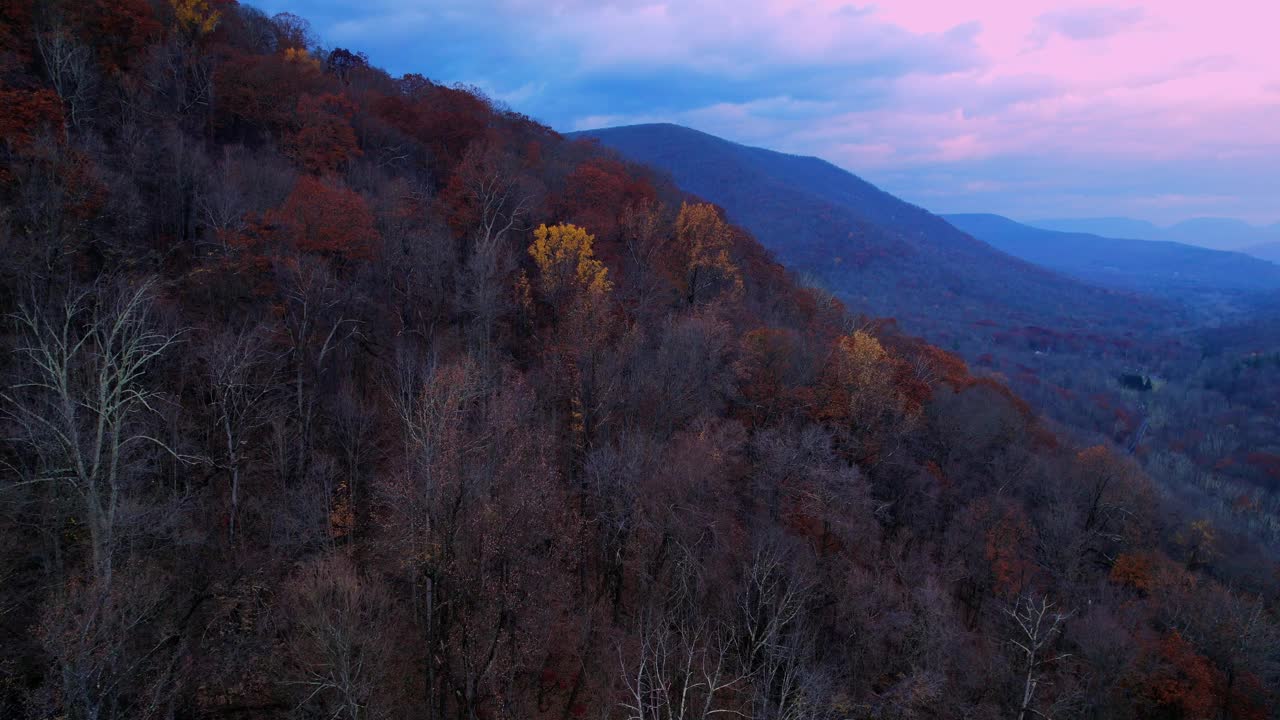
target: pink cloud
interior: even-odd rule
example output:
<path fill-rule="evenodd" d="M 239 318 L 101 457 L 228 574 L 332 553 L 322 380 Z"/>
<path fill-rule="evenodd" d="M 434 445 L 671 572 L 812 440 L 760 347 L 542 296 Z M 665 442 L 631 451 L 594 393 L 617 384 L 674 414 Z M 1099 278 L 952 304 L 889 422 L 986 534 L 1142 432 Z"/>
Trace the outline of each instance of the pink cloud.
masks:
<path fill-rule="evenodd" d="M 1110 7 L 1084 7 L 1056 10 L 1045 13 L 1036 18 L 1037 29 L 1033 36 L 1040 38 L 1041 43 L 1047 41 L 1050 36 L 1057 35 L 1076 40 L 1093 40 L 1112 36 L 1132 28 L 1142 22 L 1146 15 L 1144 9 L 1139 7 L 1114 8 Z"/>
<path fill-rule="evenodd" d="M 932 133 L 921 142 L 934 148 L 932 155 L 897 152 L 894 157 L 929 156 L 944 163 L 1020 149 L 1041 141 L 1071 152 L 1194 153 L 1201 146 L 1268 144 L 1280 139 L 1280 126 L 1263 122 L 1275 113 L 1274 79 L 1280 60 L 1272 30 L 1280 19 L 1280 4 L 1228 0 L 1208 6 L 1200 0 L 1146 0 L 1114 6 L 1069 0 L 975 0 L 963 3 L 939 3 L 934 0 L 896 0 L 861 10 L 837 0 L 772 0 L 743 4 L 717 0 L 700 3 L 622 3 L 608 6 L 590 21 L 605 24 L 586 56 L 590 62 L 617 63 L 678 59 L 702 70 L 724 66 L 740 71 L 751 64 L 859 63 L 920 42 L 936 42 L 954 32 L 966 34 L 978 51 L 974 62 L 945 70 L 908 72 L 894 81 L 888 102 L 866 112 L 848 127 L 880 135 L 844 139 L 846 145 L 900 145 L 890 127 Z M 711 114 L 737 114 L 744 123 L 760 116 L 748 105 L 734 109 L 721 102 Z M 741 44 L 752 43 L 744 60 Z M 884 40 L 867 39 L 874 29 Z M 817 120 L 830 126 L 835 117 Z"/>
<path fill-rule="evenodd" d="M 1274 212 L 1274 200 L 1250 184 L 1280 162 L 1280 47 L 1273 37 L 1280 22 L 1280 3 L 1249 0 L 967 0 L 963 3 L 925 0 L 804 0 L 368 0 L 368 12 L 397 20 L 340 25 L 346 39 L 396 30 L 406 37 L 405 57 L 418 64 L 434 47 L 442 64 L 463 56 L 473 64 L 448 65 L 452 79 L 475 82 L 557 127 L 570 129 L 669 120 L 741 141 L 787 151 L 823 156 L 909 195 L 939 197 L 957 192 L 1042 194 L 1043 198 L 1089 207 L 1090 186 L 1124 168 L 1146 167 L 1146 174 L 1127 175 L 1123 189 L 1133 197 L 1221 199 L 1220 185 L 1234 183 L 1234 192 L 1253 192 L 1254 215 Z M 1064 164 L 1074 169 L 1077 187 L 1032 187 L 1038 173 L 1060 184 Z M 1146 202 L 1134 206 L 1175 208 Z"/>

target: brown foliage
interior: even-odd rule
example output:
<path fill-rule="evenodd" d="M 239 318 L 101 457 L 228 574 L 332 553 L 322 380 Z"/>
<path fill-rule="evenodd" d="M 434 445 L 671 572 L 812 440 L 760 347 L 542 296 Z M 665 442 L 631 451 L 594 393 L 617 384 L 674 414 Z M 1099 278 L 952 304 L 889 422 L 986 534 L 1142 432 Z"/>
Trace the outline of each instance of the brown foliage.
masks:
<path fill-rule="evenodd" d="M 1155 581 L 1152 575 L 1153 563 L 1151 557 L 1144 553 L 1126 553 L 1117 557 L 1109 575 L 1110 581 L 1144 592 L 1148 592 L 1154 587 Z"/>
<path fill-rule="evenodd" d="M 1146 705 L 1146 711 L 1155 715 L 1165 714 L 1188 719 L 1210 717 L 1218 702 L 1217 693 L 1222 680 L 1219 674 L 1202 655 L 1175 630 L 1148 645 L 1139 665 L 1130 681 L 1134 691 Z"/>
<path fill-rule="evenodd" d="M 808 410 L 813 401 L 812 389 L 806 386 L 807 375 L 804 351 L 796 332 L 782 328 L 759 328 L 746 333 L 740 341 L 739 358 L 735 364 L 738 389 L 743 399 L 743 416 L 753 425 L 769 424 L 791 414 Z"/>
<path fill-rule="evenodd" d="M 1003 597 L 1015 597 L 1025 590 L 1036 574 L 1036 569 L 1031 551 L 1032 531 L 1030 524 L 1020 508 L 1009 504 L 994 510 L 989 519 L 990 524 L 986 532 L 985 552 L 995 583 L 995 591 Z"/>
<path fill-rule="evenodd" d="M 56 93 L 47 89 L 36 90 L 0 89 L 0 104 L 6 109 L 0 120 L 0 137 L 11 152 L 20 152 L 31 148 L 37 137 L 44 133 L 49 133 L 56 137 L 64 137 L 64 121 L 62 103 Z"/>
<path fill-rule="evenodd" d="M 284 140 L 285 151 L 294 161 L 313 174 L 322 175 L 336 172 L 345 168 L 348 162 L 361 154 L 350 120 L 355 111 L 355 106 L 343 96 L 334 94 L 311 95 L 307 94 L 298 99 L 292 126 Z"/>
<path fill-rule="evenodd" d="M 351 260 L 370 259 L 376 251 L 379 238 L 371 213 L 361 195 L 332 181 L 303 176 L 299 178 L 295 187 L 283 206 L 266 214 L 265 220 L 289 247 L 338 259 Z"/>
<path fill-rule="evenodd" d="M 565 180 L 564 211 L 571 221 L 589 228 L 598 236 L 612 243 L 617 235 L 620 215 L 625 207 L 656 200 L 654 189 L 646 179 L 636 177 L 619 161 L 602 158 L 591 158 L 576 167 Z"/>

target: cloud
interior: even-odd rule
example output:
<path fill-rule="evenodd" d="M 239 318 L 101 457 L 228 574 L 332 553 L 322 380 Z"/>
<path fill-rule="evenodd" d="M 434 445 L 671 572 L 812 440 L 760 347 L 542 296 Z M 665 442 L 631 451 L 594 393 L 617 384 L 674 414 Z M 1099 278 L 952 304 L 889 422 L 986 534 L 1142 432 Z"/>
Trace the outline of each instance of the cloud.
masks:
<path fill-rule="evenodd" d="M 827 158 L 909 198 L 929 198 L 943 210 L 1035 211 L 1058 216 L 1073 208 L 1156 214 L 1178 212 L 1178 205 L 1150 201 L 1160 197 L 1203 198 L 1254 216 L 1277 212 L 1264 190 L 1267 167 L 1280 164 L 1280 86 L 1273 77 L 1280 49 L 1271 36 L 1280 10 L 1248 0 L 1133 0 L 1110 8 L 1087 0 L 970 0 L 964 3 L 908 0 L 871 4 L 832 0 L 368 0 L 360 5 L 334 0 L 263 0 L 264 11 L 289 10 L 311 18 L 324 42 L 365 50 L 374 62 L 396 73 L 419 72 L 438 80 L 467 82 L 561 130 L 661 121 L 685 124 L 738 141 Z"/>
<path fill-rule="evenodd" d="M 1036 18 L 1036 27 L 1030 37 L 1033 46 L 1041 47 L 1055 35 L 1075 41 L 1097 40 L 1112 37 L 1139 26 L 1146 18 L 1146 11 L 1141 7 L 1116 8 L 1100 7 L 1087 7 L 1056 10 L 1042 14 Z"/>

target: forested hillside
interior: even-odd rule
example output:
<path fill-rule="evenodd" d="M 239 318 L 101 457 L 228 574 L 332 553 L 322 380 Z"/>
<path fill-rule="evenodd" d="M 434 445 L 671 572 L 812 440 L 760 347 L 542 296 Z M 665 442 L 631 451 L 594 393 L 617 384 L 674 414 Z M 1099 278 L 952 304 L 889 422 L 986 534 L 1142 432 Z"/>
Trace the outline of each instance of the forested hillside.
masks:
<path fill-rule="evenodd" d="M 658 123 L 583 132 L 633 159 L 666 170 L 682 185 L 719 204 L 808 281 L 829 290 L 857 312 L 894 317 L 905 329 L 965 358 L 979 374 L 1002 381 L 1081 442 L 1112 444 L 1135 456 L 1156 478 L 1158 488 L 1195 512 L 1251 534 L 1273 548 L 1280 548 L 1280 497 L 1269 458 L 1280 451 L 1280 425 L 1267 407 L 1280 393 L 1280 379 L 1254 357 L 1280 354 L 1280 345 L 1263 333 L 1248 342 L 1219 343 L 1215 338 L 1250 335 L 1250 329 L 1268 327 L 1276 306 L 1267 293 L 1280 276 L 1273 265 L 1243 255 L 1169 243 L 1115 240 L 1041 230 L 986 216 L 969 216 L 961 229 L 824 161 L 744 146 L 679 126 Z M 978 240 L 986 240 L 1023 260 L 1008 256 Z"/>
<path fill-rule="evenodd" d="M 964 362 L 800 284 L 745 231 L 652 172 L 555 133 L 467 88 L 381 72 L 357 52 L 319 47 L 305 20 L 215 0 L 0 0 L 0 308 L 4 315 L 0 392 L 0 718 L 556 718 L 1275 717 L 1280 678 L 1276 561 L 1244 540 L 1167 500 L 1130 458 L 1058 437 L 1004 384 L 971 375 Z"/>

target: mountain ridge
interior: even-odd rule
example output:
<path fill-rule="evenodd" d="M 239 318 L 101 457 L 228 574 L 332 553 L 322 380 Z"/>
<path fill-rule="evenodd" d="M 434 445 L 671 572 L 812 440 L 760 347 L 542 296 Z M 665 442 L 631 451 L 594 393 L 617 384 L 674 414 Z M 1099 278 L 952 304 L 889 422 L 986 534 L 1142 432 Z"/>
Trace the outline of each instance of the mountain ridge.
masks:
<path fill-rule="evenodd" d="M 1229 291 L 1265 291 L 1280 288 L 1280 266 L 1242 252 L 1218 250 L 1171 241 L 1104 237 L 1090 233 L 1052 231 L 1028 225 L 999 215 L 970 213 L 943 215 L 953 225 L 1013 255 L 1090 282 L 1152 293 Z"/>
<path fill-rule="evenodd" d="M 1125 303 L 1115 302 L 1125 291 L 1094 286 L 1008 254 L 951 226 L 945 219 L 889 193 L 826 160 L 752 147 L 673 124 L 642 124 L 574 133 L 572 137 L 591 138 L 629 158 L 668 172 L 681 188 L 721 205 L 732 219 L 750 230 L 785 263 L 818 276 L 835 292 L 878 314 L 897 317 L 913 332 L 939 332 L 939 322 L 971 322 L 1006 317 L 1010 326 L 1037 325 L 1084 328 L 1110 323 L 1128 327 L 1143 324 L 1157 301 L 1139 297 Z"/>
<path fill-rule="evenodd" d="M 1280 241 L 1280 223 L 1269 225 L 1254 225 L 1238 219 L 1217 217 L 1195 217 L 1166 226 L 1125 217 L 1100 217 L 1096 218 L 1051 218 L 1022 221 L 1022 224 L 1042 229 L 1063 232 L 1081 232 L 1107 237 L 1159 241 L 1169 241 L 1221 250 L 1233 250 L 1247 253 L 1251 247 Z"/>
<path fill-rule="evenodd" d="M 1276 241 L 1247 247 L 1240 251 L 1257 258 L 1262 259 L 1280 265 L 1280 241 Z"/>

